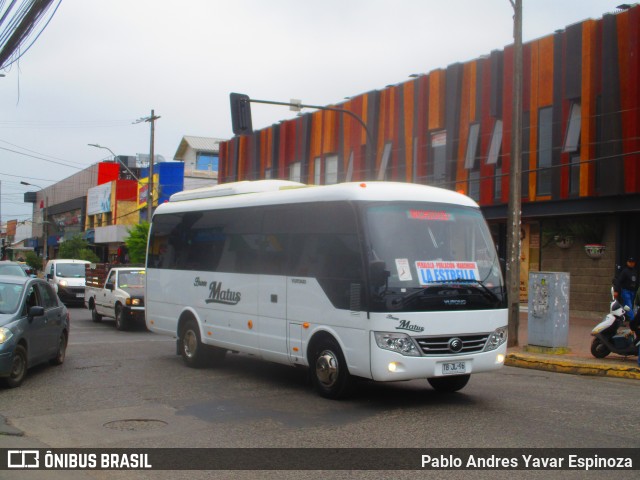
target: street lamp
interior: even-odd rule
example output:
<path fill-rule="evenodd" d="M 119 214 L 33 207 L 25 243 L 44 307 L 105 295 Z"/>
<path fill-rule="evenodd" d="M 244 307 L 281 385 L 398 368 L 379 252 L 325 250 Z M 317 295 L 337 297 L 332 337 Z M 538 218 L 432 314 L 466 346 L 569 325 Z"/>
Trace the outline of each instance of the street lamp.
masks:
<path fill-rule="evenodd" d="M 116 155 L 110 148 L 96 144 L 88 144 L 86 145 L 91 146 L 93 147 L 108 150 L 113 156 L 115 160 L 121 164 L 128 172 L 138 183 L 140 182 L 138 177 L 131 171 L 125 163 L 120 160 L 119 156 Z"/>
<path fill-rule="evenodd" d="M 44 189 L 40 186 L 23 181 L 20 181 L 20 184 L 27 186 L 32 186 L 41 190 L 44 198 L 44 205 L 42 221 L 43 241 L 43 251 L 42 255 L 43 259 L 42 267 L 44 271 L 48 257 L 47 234 L 47 225 L 48 223 L 46 219 L 47 218 L 48 196 L 44 193 Z"/>

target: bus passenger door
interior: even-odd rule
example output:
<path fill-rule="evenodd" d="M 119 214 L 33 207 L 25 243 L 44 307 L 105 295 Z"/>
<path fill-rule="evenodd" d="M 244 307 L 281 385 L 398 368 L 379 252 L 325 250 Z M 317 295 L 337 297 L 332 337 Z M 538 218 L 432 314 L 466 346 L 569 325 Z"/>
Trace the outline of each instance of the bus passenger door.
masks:
<path fill-rule="evenodd" d="M 259 275 L 259 286 L 258 309 L 259 341 L 261 353 L 264 359 L 282 363 L 288 362 L 287 357 L 287 330 L 286 323 L 287 289 L 286 276 L 274 275 Z"/>

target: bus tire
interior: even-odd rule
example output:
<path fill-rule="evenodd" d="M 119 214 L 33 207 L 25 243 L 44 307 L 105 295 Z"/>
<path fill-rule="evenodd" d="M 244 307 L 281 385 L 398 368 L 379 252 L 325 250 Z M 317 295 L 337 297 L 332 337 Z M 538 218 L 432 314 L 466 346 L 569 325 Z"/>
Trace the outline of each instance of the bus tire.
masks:
<path fill-rule="evenodd" d="M 195 368 L 201 368 L 206 364 L 207 350 L 201 341 L 200 332 L 197 323 L 194 319 L 188 319 L 182 328 L 179 335 L 180 344 L 180 353 L 184 362 L 188 367 Z"/>
<path fill-rule="evenodd" d="M 335 339 L 327 336 L 316 342 L 313 346 L 310 367 L 312 381 L 317 392 L 320 396 L 331 399 L 338 399 L 343 398 L 349 394 L 353 384 L 353 380 L 348 370 L 344 356 L 339 345 Z"/>
<path fill-rule="evenodd" d="M 465 375 L 459 375 L 443 377 L 428 378 L 429 383 L 436 391 L 444 393 L 453 393 L 458 391 L 462 389 L 468 382 L 470 378 L 469 374 Z"/>

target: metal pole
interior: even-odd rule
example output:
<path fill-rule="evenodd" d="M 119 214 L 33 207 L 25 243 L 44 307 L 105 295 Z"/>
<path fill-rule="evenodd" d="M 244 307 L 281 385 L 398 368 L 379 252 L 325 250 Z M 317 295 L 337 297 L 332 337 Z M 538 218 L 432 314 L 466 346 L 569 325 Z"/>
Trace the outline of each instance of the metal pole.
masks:
<path fill-rule="evenodd" d="M 507 225 L 508 248 L 507 275 L 509 309 L 508 324 L 508 346 L 518 346 L 518 341 L 520 294 L 520 262 L 521 240 L 520 236 L 521 226 L 521 169 L 522 147 L 522 0 L 509 0 L 514 10 L 514 56 L 513 79 L 512 114 L 510 186 Z"/>
<path fill-rule="evenodd" d="M 44 197 L 43 225 L 43 271 L 46 279 L 46 272 L 44 272 L 48 258 L 48 254 L 47 235 L 48 231 L 47 224 L 47 220 L 48 196 L 43 189 L 41 189 Z"/>
<path fill-rule="evenodd" d="M 155 121 L 161 117 L 154 115 L 154 111 L 152 108 L 151 113 L 151 116 L 144 120 L 150 122 L 150 149 L 149 172 L 148 186 L 147 203 L 147 221 L 151 223 L 151 219 L 153 211 L 153 202 L 154 200 L 153 195 L 154 181 L 153 177 L 154 173 L 154 141 Z"/>

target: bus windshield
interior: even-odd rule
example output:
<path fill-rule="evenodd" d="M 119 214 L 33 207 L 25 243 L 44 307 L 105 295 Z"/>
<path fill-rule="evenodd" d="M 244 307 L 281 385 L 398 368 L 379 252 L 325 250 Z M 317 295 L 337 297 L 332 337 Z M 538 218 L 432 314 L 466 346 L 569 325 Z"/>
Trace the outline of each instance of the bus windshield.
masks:
<path fill-rule="evenodd" d="M 371 306 L 373 311 L 409 311 L 501 308 L 507 304 L 498 256 L 485 220 L 477 208 L 421 202 L 396 204 L 384 203 L 367 206 L 364 213 L 367 232 L 367 252 L 373 289 Z"/>

